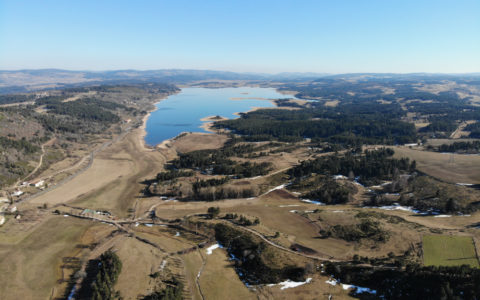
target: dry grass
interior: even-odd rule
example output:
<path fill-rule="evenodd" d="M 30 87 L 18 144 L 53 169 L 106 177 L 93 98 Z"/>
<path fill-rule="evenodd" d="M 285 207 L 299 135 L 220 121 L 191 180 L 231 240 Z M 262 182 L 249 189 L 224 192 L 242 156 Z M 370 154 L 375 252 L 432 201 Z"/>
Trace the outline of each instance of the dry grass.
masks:
<path fill-rule="evenodd" d="M 208 134 L 200 133 L 192 133 L 178 138 L 171 142 L 171 146 L 179 152 L 186 152 L 198 150 L 211 149 L 216 149 L 222 147 L 225 142 L 226 142 L 227 138 L 225 135 Z"/>
<path fill-rule="evenodd" d="M 211 255 L 206 255 L 206 263 L 199 280 L 202 291 L 206 299 L 216 299 L 220 300 L 227 299 L 256 299 L 255 294 L 248 289 L 241 281 L 236 273 L 231 261 L 229 261 L 226 252 L 222 249 L 215 249 Z"/>
<path fill-rule="evenodd" d="M 114 245 L 114 249 L 122 262 L 122 271 L 114 288 L 119 291 L 124 299 L 136 299 L 139 294 L 147 294 L 155 289 L 155 282 L 149 275 L 158 271 L 166 254 L 160 252 L 158 249 L 132 238 L 124 238 L 122 242 Z"/>
<path fill-rule="evenodd" d="M 347 299 L 357 299 L 348 295 L 351 290 L 343 290 L 340 285 L 333 286 L 325 282 L 330 279 L 328 278 L 330 277 L 314 275 L 310 275 L 313 279 L 310 283 L 302 285 L 298 287 L 281 290 L 279 285 L 271 286 L 272 287 L 265 286 L 258 289 L 258 299 L 264 300 L 269 299 L 282 299 L 286 300 L 295 299 L 329 299 L 329 295 L 331 295 L 333 299 L 338 299 L 342 300 Z"/>
<path fill-rule="evenodd" d="M 427 151 L 415 150 L 404 147 L 392 147 L 395 151 L 394 157 L 398 158 L 403 157 L 407 157 L 417 162 L 417 168 L 421 171 L 431 176 L 450 183 L 463 183 L 480 184 L 480 156 L 476 155 L 445 154 Z"/>
<path fill-rule="evenodd" d="M 43 223 L 21 239 L 13 243 L 9 243 L 10 239 L 7 233 L 2 233 L 0 237 L 0 251 L 1 255 L 0 264 L 0 295 L 2 295 L 2 299 L 47 299 L 51 294 L 53 289 L 57 284 L 57 280 L 63 278 L 59 267 L 61 266 L 63 257 L 69 256 L 75 251 L 77 243 L 85 232 L 93 224 L 89 222 L 72 218 L 65 218 L 62 216 L 51 216 Z"/>
<path fill-rule="evenodd" d="M 324 104 L 324 106 L 329 107 L 336 107 L 339 103 L 341 101 L 337 100 L 333 100 L 331 101 L 326 101 Z"/>

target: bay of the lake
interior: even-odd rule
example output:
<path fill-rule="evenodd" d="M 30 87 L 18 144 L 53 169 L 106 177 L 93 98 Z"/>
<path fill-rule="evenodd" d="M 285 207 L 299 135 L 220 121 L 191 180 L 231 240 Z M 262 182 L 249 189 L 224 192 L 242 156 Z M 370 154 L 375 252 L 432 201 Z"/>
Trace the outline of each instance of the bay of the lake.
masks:
<path fill-rule="evenodd" d="M 237 117 L 234 113 L 248 111 L 255 107 L 272 107 L 275 105 L 268 99 L 292 98 L 292 96 L 283 95 L 272 88 L 240 87 L 242 88 L 219 88 L 215 89 L 207 88 L 183 88 L 179 94 L 172 95 L 156 104 L 157 109 L 151 113 L 146 123 L 146 133 L 145 140 L 148 145 L 156 145 L 165 140 L 173 138 L 183 132 L 207 132 L 200 126 L 204 123 L 200 119 L 210 116 L 220 116 L 232 119 Z"/>

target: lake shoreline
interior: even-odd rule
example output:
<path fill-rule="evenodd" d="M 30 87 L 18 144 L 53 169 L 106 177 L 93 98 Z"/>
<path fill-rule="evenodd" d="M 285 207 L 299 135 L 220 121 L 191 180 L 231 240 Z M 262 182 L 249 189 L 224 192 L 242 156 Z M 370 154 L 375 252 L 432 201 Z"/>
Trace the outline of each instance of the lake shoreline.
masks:
<path fill-rule="evenodd" d="M 144 146 L 149 149 L 161 147 L 166 147 L 170 141 L 187 132 L 195 132 L 211 134 L 219 132 L 212 128 L 214 122 L 232 119 L 242 114 L 262 109 L 278 109 L 275 99 L 281 99 L 285 94 L 272 87 L 268 88 L 250 87 L 243 87 L 249 91 L 245 93 L 239 88 L 210 89 L 206 88 L 182 88 L 180 92 L 169 96 L 155 103 L 155 108 L 150 111 L 144 117 L 142 124 L 142 138 L 144 142 Z M 185 93 L 184 97 L 177 98 L 172 102 L 168 104 L 162 105 L 162 102 L 170 97 L 183 95 L 181 93 Z M 169 138 L 161 139 L 158 143 L 151 140 L 168 134 L 169 131 L 176 135 Z M 158 123 L 159 127 L 150 126 L 146 125 L 153 116 Z M 206 116 L 198 117 L 199 113 L 204 113 L 208 108 L 212 108 Z M 172 110 L 172 113 L 156 113 L 161 110 Z M 235 94 L 248 95 L 247 97 L 234 97 Z M 171 127 L 179 128 L 181 131 L 175 133 L 176 129 Z M 194 89 L 200 89 L 197 96 Z M 231 101 L 236 103 L 231 104 L 222 101 Z M 149 134 L 153 134 L 149 137 L 150 143 L 146 140 Z M 269 101 L 269 105 L 264 106 L 265 101 Z M 222 107 L 225 103 L 225 108 L 222 114 Z M 236 108 L 242 109 L 237 111 L 231 111 Z M 185 108 L 185 112 L 181 114 L 182 108 Z M 226 117 L 223 115 L 232 115 L 233 117 Z M 202 101 L 207 103 L 202 106 Z M 180 120 L 185 123 L 179 123 Z M 191 99 L 197 97 L 199 99 Z M 159 104 L 163 106 L 159 108 Z M 255 97 L 256 94 L 260 96 Z"/>

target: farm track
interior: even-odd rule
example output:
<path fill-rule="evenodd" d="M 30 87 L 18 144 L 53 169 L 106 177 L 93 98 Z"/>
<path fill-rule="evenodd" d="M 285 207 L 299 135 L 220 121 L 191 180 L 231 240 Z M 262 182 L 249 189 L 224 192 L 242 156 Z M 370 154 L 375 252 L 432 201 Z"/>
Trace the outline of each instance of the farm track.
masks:
<path fill-rule="evenodd" d="M 62 180 L 56 184 L 45 189 L 39 192 L 34 194 L 18 200 L 17 203 L 27 202 L 55 189 L 60 187 L 69 182 L 75 178 L 89 169 L 92 165 L 96 154 L 104 150 L 113 144 L 123 139 L 133 128 L 132 126 L 129 126 L 119 135 L 112 140 L 108 141 L 103 144 L 98 148 L 90 152 L 90 154 L 86 156 L 79 162 L 75 164 L 80 166 L 85 160 L 88 156 L 88 164 L 84 167 L 80 169 L 66 178 Z M 53 176 L 70 170 L 75 166 L 71 166 L 57 172 L 50 176 Z M 139 119 L 137 117 L 137 122 Z"/>
<path fill-rule="evenodd" d="M 42 165 L 43 161 L 43 158 L 45 154 L 45 146 L 46 146 L 54 142 L 56 140 L 55 136 L 48 141 L 42 144 L 41 146 L 41 150 L 42 152 L 40 156 L 39 161 L 36 167 L 27 175 L 24 178 L 20 179 L 16 182 L 15 182 L 13 186 L 16 186 L 21 182 L 25 180 L 34 174 L 39 170 Z"/>

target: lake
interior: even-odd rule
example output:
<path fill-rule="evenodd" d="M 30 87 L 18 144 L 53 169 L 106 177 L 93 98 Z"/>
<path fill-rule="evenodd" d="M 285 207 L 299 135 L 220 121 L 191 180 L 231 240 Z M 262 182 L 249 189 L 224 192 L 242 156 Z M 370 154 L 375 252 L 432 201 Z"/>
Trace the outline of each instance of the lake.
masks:
<path fill-rule="evenodd" d="M 146 133 L 145 140 L 148 145 L 157 145 L 163 141 L 174 137 L 183 132 L 208 132 L 200 127 L 203 123 L 200 119 L 210 116 L 214 116 L 219 115 L 230 119 L 239 117 L 233 113 L 248 111 L 255 107 L 274 107 L 273 103 L 267 100 L 262 100 L 259 98 L 269 99 L 292 98 L 292 96 L 281 94 L 272 88 L 240 87 L 242 88 L 221 88 L 217 89 L 201 88 L 183 88 L 179 94 L 172 95 L 156 104 L 157 109 L 150 115 L 146 123 Z"/>

